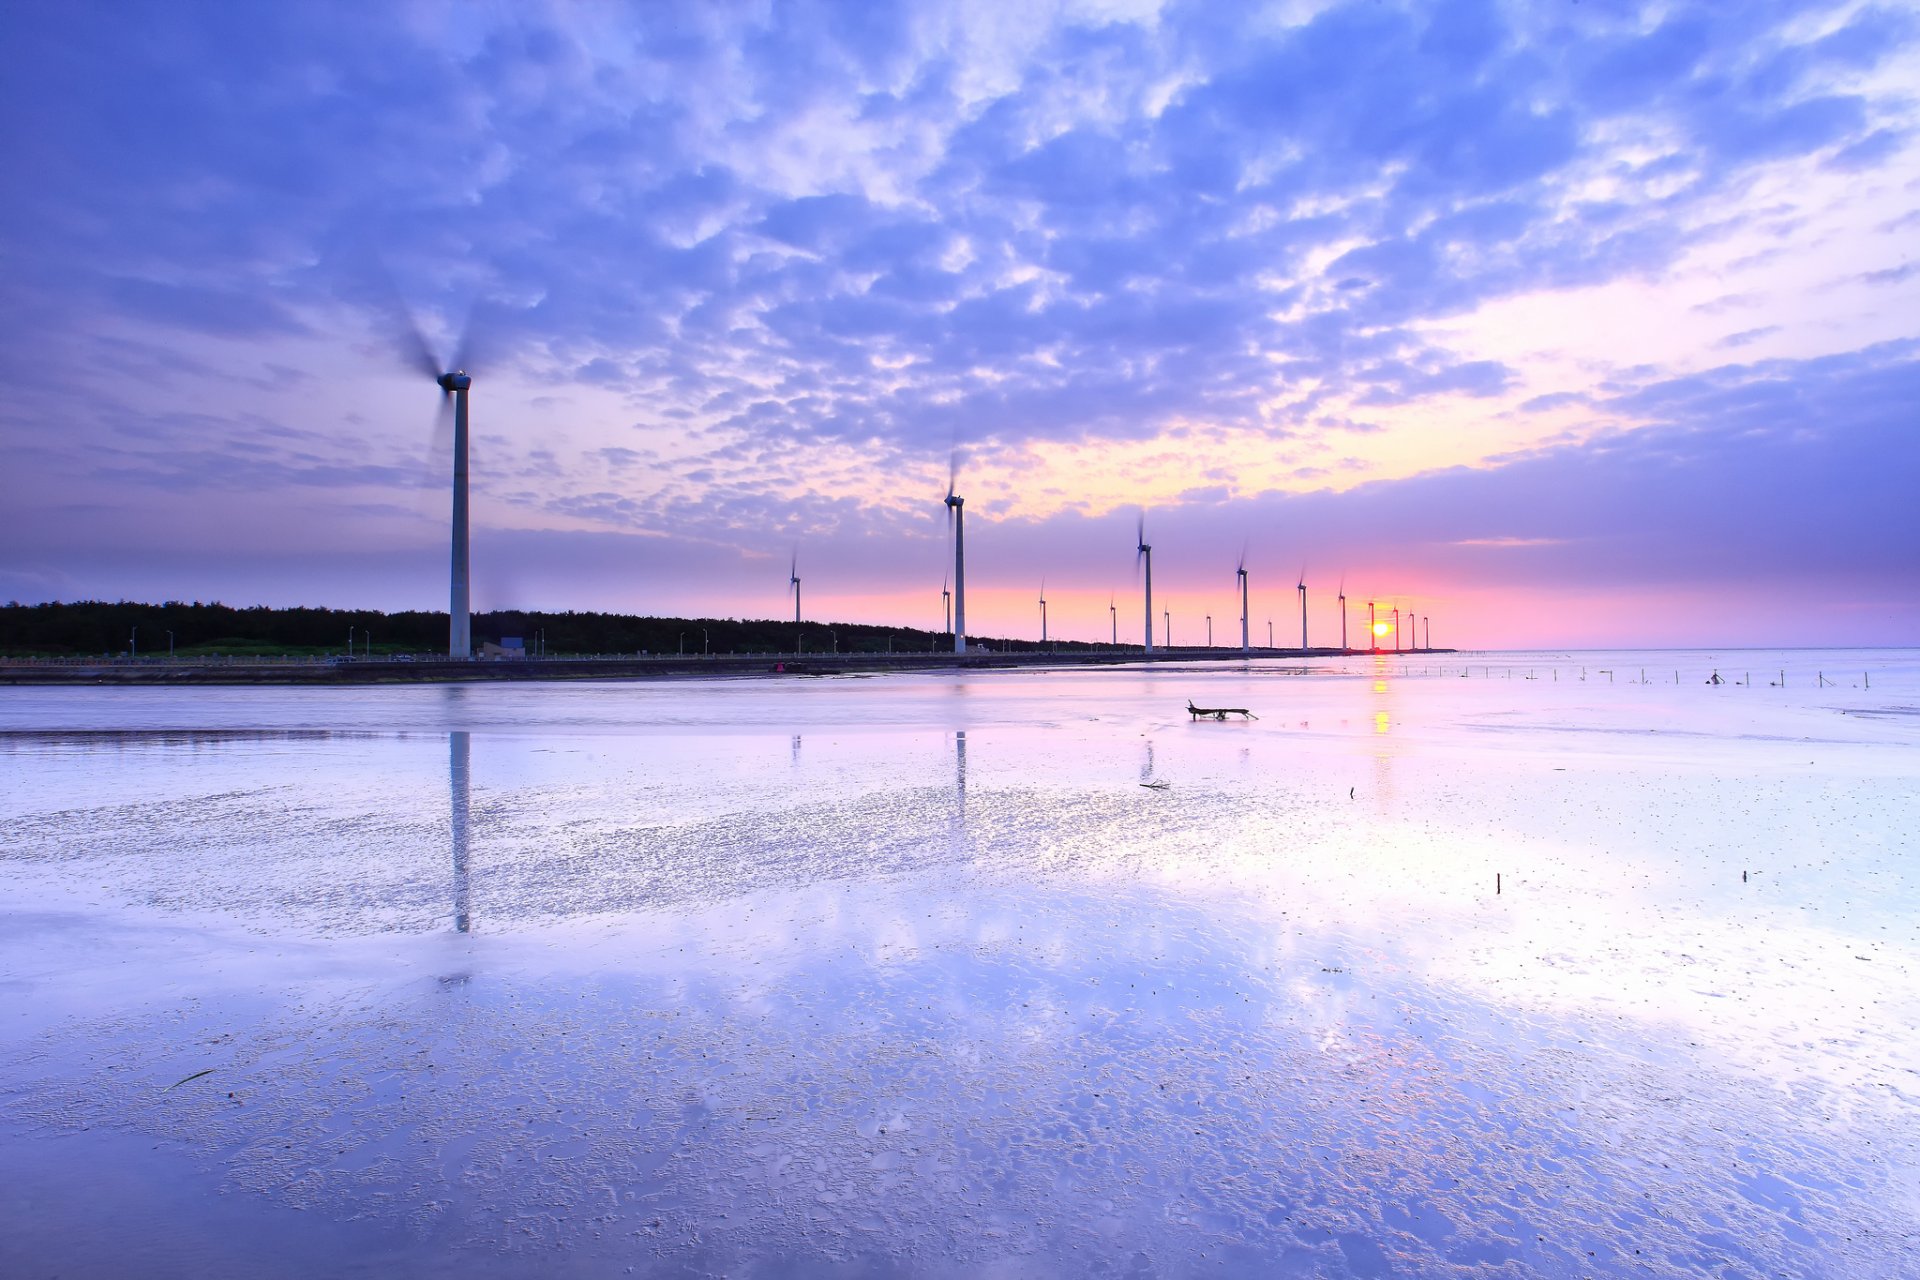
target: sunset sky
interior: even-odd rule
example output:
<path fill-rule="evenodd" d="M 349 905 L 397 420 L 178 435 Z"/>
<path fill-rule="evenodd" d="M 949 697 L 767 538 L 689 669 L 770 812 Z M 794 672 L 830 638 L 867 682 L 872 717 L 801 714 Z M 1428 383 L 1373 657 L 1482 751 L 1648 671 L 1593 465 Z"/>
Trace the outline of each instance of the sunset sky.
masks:
<path fill-rule="evenodd" d="M 948 544 L 942 500 L 955 447 L 966 501 L 970 630 L 1036 636 L 1043 578 L 1055 635 L 1105 640 L 1114 596 L 1123 640 L 1140 638 L 1133 530 L 1142 510 L 1177 644 L 1236 630 L 1235 562 L 1246 549 L 1257 638 L 1298 639 L 1295 581 L 1305 568 L 1315 644 L 1338 641 L 1333 595 L 1344 581 L 1357 634 L 1366 599 L 1431 617 L 1436 645 L 1914 644 L 1920 618 L 1920 8 L 1785 0 L 1379 3 L 447 4 L 60 3 L 2 6 L 0 308 L 0 600 L 116 598 L 445 609 L 450 452 L 434 386 L 413 367 L 406 315 L 449 357 L 465 329 L 474 388 L 474 606 L 779 617 L 796 553 L 810 618 L 937 626 Z"/>

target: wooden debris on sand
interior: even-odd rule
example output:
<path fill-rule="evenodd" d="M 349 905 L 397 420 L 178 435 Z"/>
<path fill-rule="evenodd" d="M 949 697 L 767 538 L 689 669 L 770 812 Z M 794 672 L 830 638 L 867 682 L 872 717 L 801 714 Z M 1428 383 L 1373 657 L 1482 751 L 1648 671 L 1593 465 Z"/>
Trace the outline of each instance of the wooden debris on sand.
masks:
<path fill-rule="evenodd" d="M 1196 707 L 1190 699 L 1186 709 L 1194 720 L 1208 718 L 1222 722 L 1231 715 L 1237 715 L 1250 720 L 1259 718 L 1246 708 L 1208 708 Z"/>

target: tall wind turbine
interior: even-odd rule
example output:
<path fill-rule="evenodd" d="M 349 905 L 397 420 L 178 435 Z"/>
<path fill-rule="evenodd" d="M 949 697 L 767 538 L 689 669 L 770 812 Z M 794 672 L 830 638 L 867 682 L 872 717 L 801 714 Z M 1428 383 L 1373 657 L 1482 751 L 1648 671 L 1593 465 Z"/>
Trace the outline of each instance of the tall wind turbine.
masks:
<path fill-rule="evenodd" d="M 966 632 L 964 606 L 964 499 L 955 493 L 959 452 L 956 446 L 950 456 L 949 488 L 944 501 L 948 511 L 950 528 L 953 534 L 955 556 L 953 581 L 954 599 L 954 653 L 962 654 L 966 653 Z"/>
<path fill-rule="evenodd" d="M 1151 546 L 1144 542 L 1144 511 L 1137 518 L 1136 572 L 1144 564 L 1145 571 L 1144 616 L 1144 652 L 1152 653 L 1153 648 L 1151 573 Z"/>
<path fill-rule="evenodd" d="M 950 579 L 943 576 L 942 598 L 943 602 L 943 624 L 945 632 L 952 632 L 952 621 Z"/>
<path fill-rule="evenodd" d="M 1111 643 L 1117 648 L 1117 606 L 1112 595 L 1110 594 L 1110 611 Z"/>
<path fill-rule="evenodd" d="M 1308 648 L 1307 610 L 1307 592 L 1304 580 L 1304 564 L 1303 564 L 1298 582 L 1297 590 L 1300 598 L 1302 633 L 1301 648 L 1304 653 Z"/>
<path fill-rule="evenodd" d="M 797 550 L 790 563 L 790 590 L 794 599 L 796 624 L 802 623 L 801 607 L 801 580 L 797 574 Z"/>
<path fill-rule="evenodd" d="M 1338 599 L 1341 619 L 1341 648 L 1343 652 L 1348 650 L 1348 642 L 1346 604 L 1346 598 L 1344 594 L 1344 575 L 1341 576 Z"/>
<path fill-rule="evenodd" d="M 1044 578 L 1040 585 L 1039 605 L 1042 629 L 1041 643 L 1043 647 L 1048 643 L 1047 614 L 1047 603 L 1044 593 Z"/>
<path fill-rule="evenodd" d="M 1400 611 L 1396 605 L 1393 610 L 1393 624 L 1395 643 L 1395 653 L 1401 652 L 1401 638 L 1399 617 Z"/>
<path fill-rule="evenodd" d="M 467 330 L 456 345 L 452 369 L 447 369 L 396 294 L 390 298 L 416 366 L 441 388 L 443 409 L 450 399 L 454 413 L 454 438 L 450 602 L 449 657 L 471 659 L 469 472 L 469 392 L 473 381 L 464 367 L 473 327 L 473 313 L 469 313 Z"/>
<path fill-rule="evenodd" d="M 1378 634 L 1376 630 L 1375 602 L 1370 600 L 1367 605 L 1369 612 L 1368 634 L 1370 641 L 1370 651 L 1378 652 Z"/>
<path fill-rule="evenodd" d="M 1241 623 L 1243 652 L 1250 652 L 1249 621 L 1248 573 L 1244 564 L 1245 553 L 1246 549 L 1244 544 L 1236 571 L 1242 599 Z"/>

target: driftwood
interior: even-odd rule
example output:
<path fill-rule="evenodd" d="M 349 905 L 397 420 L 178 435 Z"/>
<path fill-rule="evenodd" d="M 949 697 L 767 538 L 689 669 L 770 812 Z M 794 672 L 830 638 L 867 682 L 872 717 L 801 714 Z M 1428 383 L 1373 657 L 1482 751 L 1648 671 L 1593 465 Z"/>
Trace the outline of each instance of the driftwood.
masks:
<path fill-rule="evenodd" d="M 1250 720 L 1259 718 L 1247 708 L 1208 708 L 1196 707 L 1190 700 L 1186 708 L 1193 719 L 1208 718 L 1223 722 L 1229 715 L 1237 715 Z"/>

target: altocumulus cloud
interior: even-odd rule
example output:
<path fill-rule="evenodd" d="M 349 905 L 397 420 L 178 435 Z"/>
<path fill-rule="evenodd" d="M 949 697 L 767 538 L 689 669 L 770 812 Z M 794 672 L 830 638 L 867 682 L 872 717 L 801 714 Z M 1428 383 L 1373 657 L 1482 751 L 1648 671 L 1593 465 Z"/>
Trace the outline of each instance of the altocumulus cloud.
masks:
<path fill-rule="evenodd" d="M 270 488 L 299 493 L 282 515 L 254 510 L 250 552 L 301 545 L 314 524 L 422 483 L 422 438 L 384 423 L 401 376 L 386 355 L 396 292 L 446 340 L 475 313 L 491 385 L 517 388 L 491 404 L 494 517 L 554 546 L 570 534 L 709 547 L 647 589 L 689 599 L 725 577 L 710 548 L 734 546 L 737 571 L 759 573 L 773 543 L 817 537 L 885 583 L 906 570 L 896 542 L 939 534 L 904 510 L 960 440 L 987 466 L 1041 449 L 1128 449 L 1167 439 L 1224 441 L 1208 475 L 1252 467 L 1235 449 L 1295 451 L 1276 473 L 1305 485 L 1376 464 L 1328 456 L 1343 428 L 1442 402 L 1573 416 L 1581 431 L 1490 465 L 1465 428 L 1424 473 L 1302 496 L 1195 482 L 1168 491 L 1168 525 L 1199 542 L 1239 528 L 1420 549 L 1433 573 L 1727 574 L 1749 559 L 1715 552 L 1742 515 L 1776 573 L 1811 572 L 1856 538 L 1893 551 L 1859 562 L 1911 580 L 1915 530 L 1881 480 L 1917 462 L 1884 397 L 1915 403 L 1912 347 L 1596 371 L 1581 385 L 1541 386 L 1499 353 L 1454 349 L 1434 326 L 1509 297 L 1657 278 L 1689 254 L 1782 217 L 1741 203 L 1760 176 L 1793 169 L 1870 176 L 1910 162 L 1913 109 L 1885 72 L 1914 48 L 1914 21 L 1900 10 L 1827 3 L 1386 4 L 1367 1 L 1272 8 L 823 4 L 467 9 L 428 5 L 12 6 L 0 19 L 13 67 L 0 89 L 0 131 L 13 191 L 1 207 L 10 507 L 28 516 L 14 579 L 169 595 L 108 569 L 124 526 L 148 530 L 141 575 L 163 562 L 166 505 Z M 1778 337 L 1773 315 L 1743 307 L 1721 357 Z M 1843 274 L 1891 293 L 1912 274 L 1904 263 L 1853 263 Z M 1027 523 L 1077 545 L 1062 522 L 1099 522 L 1064 498 Z M 179 558 L 217 584 L 218 547 L 181 541 Z M 432 521 L 395 516 L 383 536 L 428 547 Z"/>

